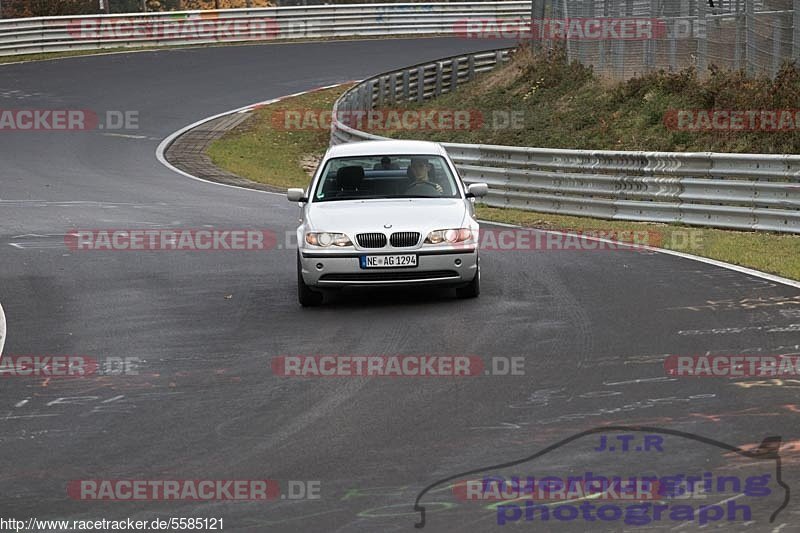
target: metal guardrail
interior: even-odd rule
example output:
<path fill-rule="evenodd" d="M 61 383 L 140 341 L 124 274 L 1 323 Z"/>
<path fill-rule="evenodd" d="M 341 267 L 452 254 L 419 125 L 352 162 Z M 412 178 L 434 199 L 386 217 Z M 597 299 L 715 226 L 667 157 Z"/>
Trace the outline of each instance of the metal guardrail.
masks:
<path fill-rule="evenodd" d="M 530 15 L 530 1 L 495 1 L 491 2 L 472 2 L 365 4 L 239 9 L 211 11 L 166 12 L 137 14 L 52 17 L 0 20 L 0 55 L 14 55 L 77 50 L 237 42 L 366 36 L 418 35 L 453 34 L 457 32 L 457 22 L 467 19 L 517 19 Z"/>
<path fill-rule="evenodd" d="M 331 145 L 367 140 L 376 140 L 385 138 L 355 129 L 338 120 L 339 117 L 366 111 L 384 105 L 412 101 L 421 102 L 455 90 L 458 85 L 471 80 L 478 74 L 489 71 L 510 58 L 513 48 L 505 48 L 492 51 L 456 56 L 427 63 L 419 64 L 396 71 L 386 73 L 364 80 L 344 93 L 334 104 L 331 125 Z"/>
<path fill-rule="evenodd" d="M 443 143 L 466 183 L 487 182 L 491 191 L 484 201 L 488 205 L 568 215 L 588 216 L 607 219 L 672 223 L 734 229 L 800 233 L 800 156 L 784 155 L 575 150 Z M 371 110 L 384 104 L 423 101 L 454 90 L 460 84 L 472 79 L 478 73 L 490 70 L 508 58 L 509 49 L 455 57 L 385 73 L 365 80 L 344 93 L 334 105 L 330 145 L 385 138 L 352 128 L 337 119 L 349 112 Z"/>

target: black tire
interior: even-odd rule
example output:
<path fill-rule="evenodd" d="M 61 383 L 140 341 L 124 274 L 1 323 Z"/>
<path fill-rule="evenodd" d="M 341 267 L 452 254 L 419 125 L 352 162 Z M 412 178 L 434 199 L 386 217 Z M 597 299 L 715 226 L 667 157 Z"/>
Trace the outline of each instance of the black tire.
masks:
<path fill-rule="evenodd" d="M 474 298 L 478 297 L 480 293 L 480 266 L 476 272 L 475 276 L 471 282 L 467 286 L 456 289 L 456 296 L 461 299 Z"/>
<path fill-rule="evenodd" d="M 304 307 L 312 307 L 321 305 L 323 301 L 323 294 L 313 290 L 304 282 L 302 275 L 302 268 L 300 262 L 299 255 L 297 261 L 297 275 L 298 297 L 299 303 Z"/>

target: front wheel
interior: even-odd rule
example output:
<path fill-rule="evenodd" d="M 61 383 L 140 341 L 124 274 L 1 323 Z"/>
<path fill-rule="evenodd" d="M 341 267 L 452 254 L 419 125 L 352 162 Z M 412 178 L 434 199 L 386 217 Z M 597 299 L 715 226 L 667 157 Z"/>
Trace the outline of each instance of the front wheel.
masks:
<path fill-rule="evenodd" d="M 472 298 L 478 297 L 480 293 L 480 268 L 479 266 L 473 279 L 467 286 L 456 289 L 456 296 L 463 299 Z"/>
<path fill-rule="evenodd" d="M 318 306 L 322 304 L 323 298 L 322 294 L 311 289 L 304 281 L 302 275 L 302 268 L 299 256 L 297 257 L 297 276 L 298 298 L 300 305 L 306 307 Z"/>

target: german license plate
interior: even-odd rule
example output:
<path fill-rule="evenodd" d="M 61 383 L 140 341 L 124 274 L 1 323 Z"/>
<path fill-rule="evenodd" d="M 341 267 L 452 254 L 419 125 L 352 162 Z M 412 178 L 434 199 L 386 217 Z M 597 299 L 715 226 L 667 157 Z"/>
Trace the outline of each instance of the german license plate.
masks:
<path fill-rule="evenodd" d="M 417 254 L 399 254 L 397 255 L 364 255 L 360 256 L 360 265 L 362 269 L 375 268 L 392 268 L 417 267 Z"/>

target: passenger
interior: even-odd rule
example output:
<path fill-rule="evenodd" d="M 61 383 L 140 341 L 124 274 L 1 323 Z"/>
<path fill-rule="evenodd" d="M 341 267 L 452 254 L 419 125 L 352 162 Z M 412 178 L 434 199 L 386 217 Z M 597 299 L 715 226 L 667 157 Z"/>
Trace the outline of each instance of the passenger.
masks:
<path fill-rule="evenodd" d="M 399 170 L 399 165 L 392 163 L 391 158 L 387 156 L 383 156 L 380 163 L 376 164 L 373 168 L 373 170 Z"/>

